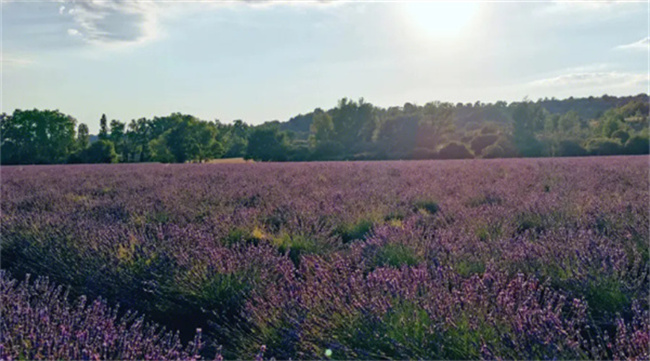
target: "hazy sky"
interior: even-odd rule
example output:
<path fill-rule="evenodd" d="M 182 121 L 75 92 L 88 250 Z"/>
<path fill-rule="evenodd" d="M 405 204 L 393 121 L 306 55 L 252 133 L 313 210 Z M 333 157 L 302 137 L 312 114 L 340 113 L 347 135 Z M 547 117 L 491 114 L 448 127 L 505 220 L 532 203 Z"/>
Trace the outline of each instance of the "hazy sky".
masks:
<path fill-rule="evenodd" d="M 545 97 L 628 95 L 648 92 L 648 2 L 594 2 L 426 2 L 262 1 L 182 1 L 128 0 L 27 2 L 2 0 L 2 111 L 11 112 L 16 108 L 58 109 L 88 124 L 92 132 L 97 132 L 100 114 L 123 121 L 180 111 L 208 120 L 219 119 L 226 123 L 238 118 L 254 124 L 273 119 L 283 120 L 318 107 L 331 108 L 341 97 L 363 98 L 379 106 L 401 105 L 406 102 L 421 104 L 434 100 L 458 102 L 534 99 Z"/>

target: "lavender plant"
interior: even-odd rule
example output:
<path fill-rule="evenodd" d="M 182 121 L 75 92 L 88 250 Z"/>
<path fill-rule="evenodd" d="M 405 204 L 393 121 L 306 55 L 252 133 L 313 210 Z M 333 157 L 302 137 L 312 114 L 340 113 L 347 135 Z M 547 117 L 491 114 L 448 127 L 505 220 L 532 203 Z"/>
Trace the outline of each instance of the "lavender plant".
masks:
<path fill-rule="evenodd" d="M 46 276 L 54 283 L 69 286 L 70 297 L 100 298 L 147 315 L 153 321 L 180 332 L 181 342 L 192 342 L 197 328 L 203 329 L 203 357 L 211 357 L 221 344 L 224 358 L 330 358 L 385 359 L 424 358 L 647 359 L 650 256 L 650 191 L 648 156 L 586 158 L 429 161 L 215 164 L 162 164 L 2 167 L 2 267 L 20 279 L 27 274 Z"/>
<path fill-rule="evenodd" d="M 40 277 L 31 283 L 28 276 L 22 283 L 10 278 L 5 271 L 0 271 L 0 356 L 4 360 L 46 360 L 50 359 L 95 360 L 105 359 L 118 360 L 196 360 L 202 345 L 201 330 L 197 330 L 194 340 L 184 347 L 181 343 L 177 333 L 169 332 L 155 324 L 145 321 L 143 317 L 129 311 L 120 316 L 119 308 L 109 308 L 104 300 L 100 299 L 89 302 L 84 296 L 72 303 L 68 298 L 68 294 L 63 287 L 54 285 L 46 278 Z"/>

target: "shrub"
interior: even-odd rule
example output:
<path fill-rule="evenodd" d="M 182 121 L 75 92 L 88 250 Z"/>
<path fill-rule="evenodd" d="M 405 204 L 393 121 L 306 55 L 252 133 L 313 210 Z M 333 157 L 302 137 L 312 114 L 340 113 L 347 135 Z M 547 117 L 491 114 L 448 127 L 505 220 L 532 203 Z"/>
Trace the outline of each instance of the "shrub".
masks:
<path fill-rule="evenodd" d="M 650 153 L 650 142 L 648 136 L 639 135 L 635 135 L 628 139 L 628 140 L 625 144 L 625 153 L 630 154 L 646 154 Z"/>
<path fill-rule="evenodd" d="M 558 152 L 560 156 L 582 156 L 587 154 L 587 152 L 577 141 L 571 140 L 564 140 L 559 143 Z"/>
<path fill-rule="evenodd" d="M 73 360 L 108 359 L 133 360 L 142 359 L 173 360 L 195 360 L 199 358 L 198 353 L 202 345 L 200 328 L 193 341 L 188 344 L 187 349 L 183 347 L 177 334 L 169 332 L 157 325 L 149 322 L 144 322 L 144 317 L 130 311 L 118 318 L 118 310 L 109 308 L 105 301 L 98 299 L 89 303 L 83 296 L 73 303 L 68 300 L 68 294 L 62 287 L 51 284 L 47 278 L 39 278 L 34 282 L 29 282 L 29 277 L 24 281 L 19 283 L 9 277 L 5 271 L 0 271 L 0 330 L 0 359 L 69 359 Z"/>
<path fill-rule="evenodd" d="M 413 151 L 412 155 L 412 159 L 435 159 L 436 155 L 436 153 L 434 150 L 426 148 L 415 148 Z"/>
<path fill-rule="evenodd" d="M 353 240 L 361 239 L 365 238 L 366 234 L 370 231 L 373 225 L 373 222 L 367 219 L 362 219 L 358 221 L 350 223 L 344 223 L 340 225 L 336 228 L 335 233 L 341 237 L 344 242 L 349 242 Z"/>
<path fill-rule="evenodd" d="M 292 235 L 284 233 L 286 234 L 276 237 L 272 240 L 273 244 L 277 247 L 279 252 L 283 254 L 287 254 L 296 267 L 299 267 L 301 256 L 308 254 L 320 253 L 326 245 L 302 235 Z"/>
<path fill-rule="evenodd" d="M 518 157 L 519 153 L 511 142 L 504 138 L 500 138 L 497 142 L 483 149 L 482 156 L 484 158 L 505 158 Z"/>
<path fill-rule="evenodd" d="M 84 150 L 80 152 L 78 156 L 73 157 L 73 161 L 75 162 L 79 161 L 85 163 L 116 163 L 118 160 L 118 156 L 115 150 L 113 142 L 106 140 L 98 140 L 92 143 L 89 147 Z"/>
<path fill-rule="evenodd" d="M 438 151 L 437 158 L 442 159 L 466 159 L 474 157 L 468 148 L 463 144 L 455 142 L 451 142 L 444 146 Z"/>
<path fill-rule="evenodd" d="M 618 139 L 618 140 L 621 144 L 625 144 L 626 142 L 630 137 L 629 133 L 626 131 L 622 129 L 620 129 L 612 133 L 611 138 L 614 139 Z"/>
<path fill-rule="evenodd" d="M 488 123 L 488 124 L 481 128 L 480 133 L 480 134 L 484 135 L 491 134 L 496 134 L 499 132 L 499 128 L 497 125 Z"/>
<path fill-rule="evenodd" d="M 587 141 L 586 148 L 589 153 L 593 155 L 610 155 L 621 154 L 623 150 L 621 144 L 617 141 L 612 139 L 606 138 L 594 138 Z"/>
<path fill-rule="evenodd" d="M 414 251 L 405 245 L 401 244 L 393 244 L 389 243 L 380 248 L 375 257 L 374 264 L 379 267 L 384 266 L 389 266 L 397 268 L 404 266 L 416 266 L 420 261 L 419 257 L 415 253 Z"/>
<path fill-rule="evenodd" d="M 498 135 L 494 134 L 484 134 L 477 136 L 471 140 L 470 147 L 474 154 L 480 154 L 487 147 L 495 143 L 499 139 Z"/>
<path fill-rule="evenodd" d="M 415 202 L 414 207 L 416 211 L 423 211 L 427 213 L 432 215 L 438 212 L 439 208 L 439 206 L 436 202 L 428 200 L 421 200 Z"/>

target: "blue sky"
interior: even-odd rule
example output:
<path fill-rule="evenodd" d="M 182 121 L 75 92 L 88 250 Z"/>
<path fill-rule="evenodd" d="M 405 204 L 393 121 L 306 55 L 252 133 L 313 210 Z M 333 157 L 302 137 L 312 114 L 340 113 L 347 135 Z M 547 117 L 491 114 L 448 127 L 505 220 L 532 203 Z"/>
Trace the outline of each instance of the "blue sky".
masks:
<path fill-rule="evenodd" d="M 512 101 L 524 98 L 615 95 L 632 95 L 648 91 L 648 2 L 447 2 L 425 1 L 408 2 L 286 1 L 159 1 L 125 0 L 28 2 L 24 1 L 2 1 L 2 111 L 11 112 L 17 108 L 58 109 L 89 125 L 91 132 L 96 132 L 101 114 L 123 121 L 180 111 L 208 120 L 218 119 L 226 123 L 238 118 L 255 125 L 268 120 L 284 120 L 317 107 L 332 108 L 341 97 L 360 98 L 383 107 L 411 102 L 423 104 L 429 101 L 473 102 Z"/>

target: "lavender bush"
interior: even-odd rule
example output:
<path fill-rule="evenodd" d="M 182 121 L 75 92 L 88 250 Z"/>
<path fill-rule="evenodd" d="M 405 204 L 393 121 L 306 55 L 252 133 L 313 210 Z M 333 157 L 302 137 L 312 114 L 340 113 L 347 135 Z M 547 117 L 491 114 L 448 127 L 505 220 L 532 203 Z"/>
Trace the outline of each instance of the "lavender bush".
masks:
<path fill-rule="evenodd" d="M 481 358 L 648 359 L 650 285 L 648 156 L 632 157 L 385 162 L 214 164 L 2 167 L 2 267 L 20 279 L 28 273 L 45 276 L 58 284 L 70 286 L 70 295 L 104 299 L 147 315 L 150 319 L 180 333 L 182 342 L 191 342 L 198 327 L 204 331 L 203 357 L 213 357 L 217 345 L 223 345 L 224 357 L 403 359 L 408 358 L 470 359 Z"/>
<path fill-rule="evenodd" d="M 75 303 L 69 302 L 67 293 L 62 287 L 51 284 L 47 278 L 39 278 L 32 282 L 28 278 L 20 283 L 8 276 L 5 271 L 0 271 L 0 313 L 2 317 L 0 324 L 0 360 L 46 360 L 50 359 L 95 360 L 105 359 L 118 360 L 195 360 L 202 345 L 200 329 L 187 347 L 183 347 L 177 333 L 167 332 L 155 324 L 145 322 L 143 317 L 138 317 L 136 313 L 128 312 L 118 318 L 118 308 L 111 309 L 101 298 L 88 303 L 85 297 L 79 298 Z"/>

